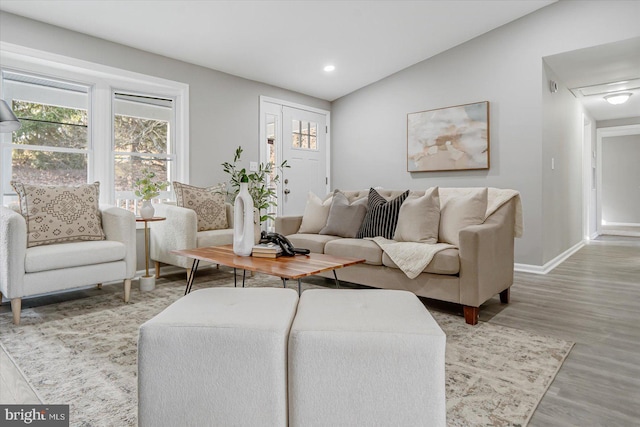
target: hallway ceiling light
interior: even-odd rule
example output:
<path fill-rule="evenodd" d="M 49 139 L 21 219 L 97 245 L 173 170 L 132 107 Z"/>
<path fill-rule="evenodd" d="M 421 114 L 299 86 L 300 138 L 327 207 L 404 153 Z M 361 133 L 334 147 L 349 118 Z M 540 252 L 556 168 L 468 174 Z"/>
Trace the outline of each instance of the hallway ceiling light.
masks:
<path fill-rule="evenodd" d="M 604 96 L 604 99 L 611 104 L 614 105 L 622 104 L 628 101 L 629 97 L 630 98 L 632 94 L 633 93 L 627 92 L 623 93 L 620 93 Z"/>
<path fill-rule="evenodd" d="M 329 72 L 331 72 L 335 70 L 335 66 L 333 65 L 328 65 L 324 67 L 324 71 Z"/>

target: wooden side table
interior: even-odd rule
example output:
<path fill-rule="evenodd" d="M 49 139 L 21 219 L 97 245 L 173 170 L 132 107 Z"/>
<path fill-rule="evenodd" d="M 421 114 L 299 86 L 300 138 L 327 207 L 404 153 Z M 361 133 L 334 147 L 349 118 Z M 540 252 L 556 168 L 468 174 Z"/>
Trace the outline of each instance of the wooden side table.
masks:
<path fill-rule="evenodd" d="M 145 240 L 145 276 L 140 278 L 140 291 L 152 291 L 155 287 L 155 277 L 149 274 L 149 252 L 150 240 L 148 223 L 153 222 L 166 220 L 166 217 L 158 217 L 146 218 L 136 217 L 136 222 L 144 222 Z"/>

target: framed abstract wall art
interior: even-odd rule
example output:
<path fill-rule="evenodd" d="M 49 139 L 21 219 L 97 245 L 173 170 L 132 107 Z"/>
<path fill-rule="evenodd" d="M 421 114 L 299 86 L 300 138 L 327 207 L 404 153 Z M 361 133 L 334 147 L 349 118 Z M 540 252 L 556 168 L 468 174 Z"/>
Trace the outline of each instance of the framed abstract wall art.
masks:
<path fill-rule="evenodd" d="M 480 102 L 407 114 L 407 168 L 408 172 L 489 169 L 490 164 L 489 105 L 489 101 Z"/>

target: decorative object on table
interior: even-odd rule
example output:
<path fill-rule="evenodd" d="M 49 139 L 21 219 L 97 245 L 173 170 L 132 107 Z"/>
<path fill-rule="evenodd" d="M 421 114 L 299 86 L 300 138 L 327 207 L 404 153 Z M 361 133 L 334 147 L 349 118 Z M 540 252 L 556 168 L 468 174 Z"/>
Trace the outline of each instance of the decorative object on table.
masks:
<path fill-rule="evenodd" d="M 252 252 L 252 256 L 256 257 L 273 258 L 278 257 L 282 255 L 282 248 L 274 243 L 260 243 L 253 246 Z"/>
<path fill-rule="evenodd" d="M 9 133 L 17 130 L 21 128 L 21 123 L 15 115 L 5 100 L 0 100 L 0 133 Z"/>
<path fill-rule="evenodd" d="M 227 193 L 230 202 L 234 202 L 236 195 L 240 192 L 241 177 L 246 176 L 248 179 L 248 191 L 251 196 L 254 206 L 259 212 L 259 220 L 261 224 L 269 219 L 274 220 L 274 213 L 266 211 L 271 207 L 277 206 L 276 199 L 275 184 L 279 183 L 280 177 L 276 172 L 285 168 L 290 168 L 286 160 L 276 167 L 273 163 L 259 163 L 257 172 L 247 173 L 246 169 L 238 166 L 243 151 L 240 145 L 234 153 L 233 163 L 226 162 L 222 163 L 224 172 L 230 175 L 229 186 Z"/>
<path fill-rule="evenodd" d="M 407 172 L 486 169 L 490 168 L 489 101 L 481 102 L 407 114 Z"/>
<path fill-rule="evenodd" d="M 135 193 L 136 197 L 141 197 L 143 201 L 141 210 L 140 211 L 140 216 L 144 219 L 149 219 L 154 216 L 155 210 L 151 204 L 151 200 L 158 197 L 161 191 L 165 190 L 168 186 L 168 182 L 162 181 L 153 181 L 157 174 L 147 168 L 142 171 L 143 177 L 136 179 L 134 184 L 136 188 Z"/>
<path fill-rule="evenodd" d="M 233 246 L 234 253 L 241 256 L 250 256 L 255 243 L 254 228 L 254 207 L 253 200 L 248 190 L 249 180 L 247 176 L 243 175 L 240 179 L 240 190 L 235 198 L 234 207 L 234 223 Z"/>

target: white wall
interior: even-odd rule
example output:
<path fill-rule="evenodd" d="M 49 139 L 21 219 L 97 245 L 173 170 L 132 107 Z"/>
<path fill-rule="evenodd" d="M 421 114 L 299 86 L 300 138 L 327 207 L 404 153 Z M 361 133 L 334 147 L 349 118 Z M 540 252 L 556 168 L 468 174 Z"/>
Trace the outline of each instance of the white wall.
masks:
<path fill-rule="evenodd" d="M 581 214 L 577 226 L 556 230 L 561 236 L 549 238 L 543 230 L 560 215 L 566 221 L 574 221 L 577 200 L 568 192 L 581 180 L 580 159 L 569 158 L 575 147 L 559 154 L 556 164 L 563 175 L 571 175 L 570 182 L 565 186 L 559 186 L 551 198 L 543 196 L 543 174 L 550 163 L 551 141 L 543 151 L 543 91 L 548 89 L 543 74 L 542 58 L 549 55 L 640 36 L 637 18 L 640 14 L 640 2 L 588 1 L 563 1 L 551 5 L 337 100 L 332 103 L 332 181 L 335 188 L 365 188 L 378 185 L 390 188 L 425 188 L 431 186 L 491 186 L 517 189 L 521 192 L 524 212 L 524 237 L 516 241 L 516 262 L 539 266 L 573 246 L 576 238 L 575 230 L 581 230 Z M 406 113 L 487 100 L 491 102 L 491 170 L 411 174 L 406 171 Z M 551 134 L 571 133 L 573 142 L 573 131 L 547 128 Z M 551 205 L 564 198 L 572 199 L 556 208 Z M 576 123 L 552 125 L 583 127 L 580 121 Z M 616 26 L 606 26 L 603 22 L 616 22 Z M 551 176 L 554 183 L 562 177 Z"/>
<path fill-rule="evenodd" d="M 633 135 L 606 137 L 602 139 L 601 163 L 602 167 L 602 218 L 609 223 L 636 224 L 640 226 L 640 134 Z"/>
<path fill-rule="evenodd" d="M 543 262 L 546 263 L 583 240 L 583 202 L 582 165 L 583 135 L 584 127 L 582 106 L 553 71 L 543 61 L 542 85 L 542 196 L 543 218 L 550 219 L 542 224 L 543 245 Z M 550 80 L 558 82 L 558 92 L 553 93 L 548 89 Z"/>

